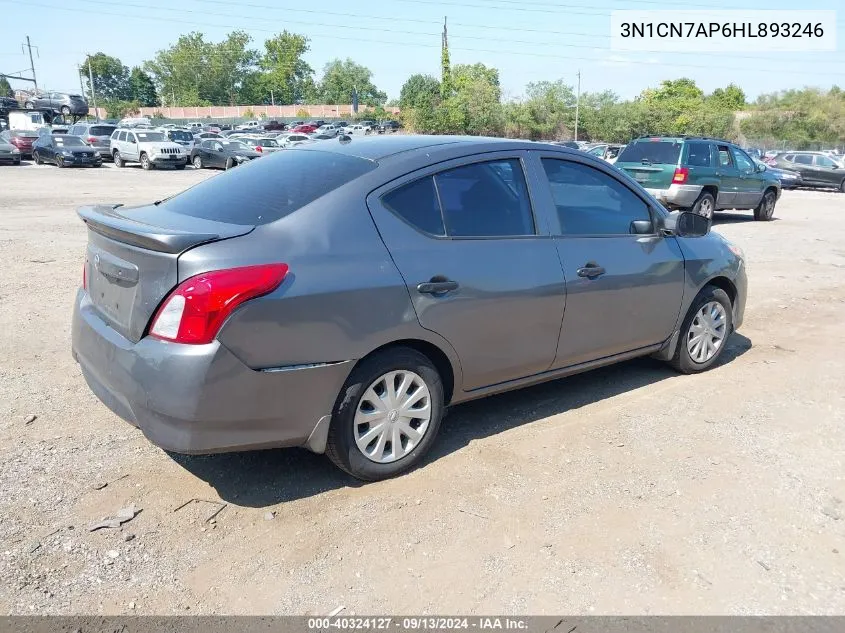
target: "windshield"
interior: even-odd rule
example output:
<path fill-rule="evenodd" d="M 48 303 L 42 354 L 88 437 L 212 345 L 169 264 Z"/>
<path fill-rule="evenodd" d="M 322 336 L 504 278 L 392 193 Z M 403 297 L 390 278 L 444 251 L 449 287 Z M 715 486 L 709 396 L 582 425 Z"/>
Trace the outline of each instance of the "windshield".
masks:
<path fill-rule="evenodd" d="M 79 137 L 71 136 L 55 136 L 55 145 L 62 147 L 85 147 L 86 145 Z"/>
<path fill-rule="evenodd" d="M 375 162 L 361 158 L 328 152 L 300 151 L 296 152 L 279 152 L 207 180 L 161 203 L 166 210 L 188 216 L 241 225 L 265 224 L 282 218 L 333 190 L 376 168 Z"/>
<path fill-rule="evenodd" d="M 168 132 L 168 135 L 171 140 L 178 141 L 193 141 L 194 137 L 190 132 L 184 131 L 180 131 L 176 130 Z"/>
<path fill-rule="evenodd" d="M 109 136 L 113 133 L 116 128 L 115 126 L 104 126 L 92 126 L 89 131 L 90 136 Z"/>
<path fill-rule="evenodd" d="M 618 163 L 640 163 L 642 162 L 656 164 L 677 164 L 680 155 L 682 143 L 674 141 L 639 141 L 626 146 L 625 150 L 621 152 L 618 158 Z"/>
<path fill-rule="evenodd" d="M 162 142 L 167 140 L 164 133 L 160 132 L 140 132 L 136 131 L 136 134 L 140 142 Z"/>

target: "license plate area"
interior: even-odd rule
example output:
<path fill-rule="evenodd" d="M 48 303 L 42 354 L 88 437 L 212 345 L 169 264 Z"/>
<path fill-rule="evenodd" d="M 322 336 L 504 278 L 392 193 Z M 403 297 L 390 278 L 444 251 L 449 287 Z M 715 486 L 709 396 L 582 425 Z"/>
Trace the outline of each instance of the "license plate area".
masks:
<path fill-rule="evenodd" d="M 648 182 L 650 178 L 650 174 L 646 172 L 635 172 L 634 177 L 638 182 Z"/>
<path fill-rule="evenodd" d="M 133 264 L 101 250 L 96 250 L 90 254 L 90 277 L 88 292 L 94 305 L 110 320 L 120 327 L 125 328 L 129 327 L 138 286 L 138 268 Z"/>

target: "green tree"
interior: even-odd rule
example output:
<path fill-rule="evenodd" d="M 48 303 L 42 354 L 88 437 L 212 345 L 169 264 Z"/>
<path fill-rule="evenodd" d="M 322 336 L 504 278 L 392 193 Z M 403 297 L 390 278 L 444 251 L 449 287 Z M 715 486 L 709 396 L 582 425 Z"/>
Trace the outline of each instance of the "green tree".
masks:
<path fill-rule="evenodd" d="M 131 71 L 129 80 L 131 100 L 138 103 L 141 107 L 152 107 L 158 105 L 158 99 L 155 86 L 150 76 L 139 67 L 134 67 Z"/>
<path fill-rule="evenodd" d="M 265 41 L 265 51 L 259 63 L 263 72 L 261 85 L 268 98 L 272 90 L 273 101 L 278 104 L 293 104 L 305 100 L 309 90 L 313 85 L 313 68 L 302 59 L 309 49 L 309 40 L 305 36 L 285 31 L 273 38 Z"/>
<path fill-rule="evenodd" d="M 258 60 L 258 53 L 248 48 L 251 38 L 244 31 L 234 31 L 219 43 L 207 42 L 201 33 L 195 32 L 180 36 L 176 43 L 169 48 L 158 52 L 154 59 L 144 63 L 143 69 L 150 74 L 161 95 L 180 105 L 234 105 L 239 99 L 240 91 L 247 77 L 255 70 Z"/>
<path fill-rule="evenodd" d="M 714 106 L 719 109 L 735 111 L 743 109 L 746 105 L 746 96 L 743 90 L 731 82 L 725 89 L 718 88 L 708 97 L 707 101 Z"/>
<path fill-rule="evenodd" d="M 430 75 L 416 74 L 408 78 L 401 88 L 399 101 L 398 105 L 404 109 L 418 107 L 431 107 L 437 102 L 440 95 L 440 82 L 435 78 Z"/>
<path fill-rule="evenodd" d="M 13 92 L 11 86 L 5 76 L 0 76 L 0 96 L 10 96 Z"/>
<path fill-rule="evenodd" d="M 348 58 L 344 60 L 336 59 L 325 65 L 323 77 L 318 86 L 318 95 L 323 102 L 328 104 L 351 103 L 352 99 L 353 89 L 357 90 L 359 103 L 366 106 L 374 106 L 383 104 L 387 99 L 387 95 L 372 83 L 372 71 Z"/>
<path fill-rule="evenodd" d="M 444 21 L 444 31 L 442 39 L 441 56 L 441 80 L 440 84 L 441 98 L 445 100 L 452 95 L 452 72 L 445 23 Z"/>
<path fill-rule="evenodd" d="M 496 100 L 500 99 L 501 94 L 498 69 L 486 66 L 482 63 L 476 63 L 474 64 L 458 64 L 453 68 L 451 81 L 454 91 L 467 91 L 471 86 L 483 84 L 495 92 Z"/>
<path fill-rule="evenodd" d="M 95 97 L 103 101 L 128 100 L 132 97 L 129 81 L 129 69 L 123 65 L 120 59 L 99 52 L 93 55 L 88 55 L 80 68 L 80 74 L 85 82 L 87 96 L 90 102 L 92 96 L 91 91 L 90 79 L 93 75 Z"/>

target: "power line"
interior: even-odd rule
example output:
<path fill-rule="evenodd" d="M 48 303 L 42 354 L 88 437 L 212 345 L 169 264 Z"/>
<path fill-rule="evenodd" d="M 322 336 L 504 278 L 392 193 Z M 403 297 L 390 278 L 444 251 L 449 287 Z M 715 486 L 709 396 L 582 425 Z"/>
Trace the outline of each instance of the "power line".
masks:
<path fill-rule="evenodd" d="M 540 58 L 585 61 L 603 63 L 616 63 L 612 60 L 607 60 L 600 57 L 587 57 L 533 52 L 521 50 L 509 50 L 457 47 L 452 47 L 452 50 L 498 54 L 525 56 Z M 47 9 L 99 15 L 111 15 L 126 18 L 149 20 L 160 22 L 160 17 L 145 15 L 132 15 L 96 10 L 88 10 L 77 8 L 61 7 L 17 0 L 0 0 L 14 4 L 24 4 L 28 6 L 39 6 Z M 341 40 L 400 46 L 419 46 L 429 48 L 437 47 L 437 43 L 425 43 L 345 37 L 334 34 L 310 34 L 310 37 L 328 37 Z M 672 62 L 672 68 L 688 68 L 738 70 L 736 66 L 718 66 L 710 64 L 693 64 Z M 770 73 L 807 75 L 807 70 L 795 70 L 756 68 L 747 71 Z M 197 26 L 203 26 L 215 28 L 234 28 L 232 24 L 222 25 L 203 22 L 175 20 L 177 22 Z M 250 30 L 277 34 L 280 31 L 273 29 L 262 29 L 251 26 L 241 27 Z M 439 37 L 439 34 L 412 32 L 403 32 L 408 34 Z M 120 6 L 135 6 L 147 9 L 148 5 L 129 5 L 123 2 Z M 839 76 L 839 73 L 827 73 L 827 75 Z M 225 13 L 222 17 L 236 17 Z M 98 2 L 98 0 L 82 0 L 88 2 Z M 334 28 L 341 25 L 325 25 Z M 183 11 L 176 9 L 166 9 L 172 11 Z M 595 46 L 596 50 L 606 50 Z M 195 11 L 185 10 L 186 12 L 195 13 Z"/>

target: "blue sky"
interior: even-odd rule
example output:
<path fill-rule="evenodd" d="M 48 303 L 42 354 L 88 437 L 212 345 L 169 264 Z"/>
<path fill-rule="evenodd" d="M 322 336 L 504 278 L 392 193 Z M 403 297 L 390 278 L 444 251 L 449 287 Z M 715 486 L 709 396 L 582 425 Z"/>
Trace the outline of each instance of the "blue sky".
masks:
<path fill-rule="evenodd" d="M 251 34 L 257 49 L 274 33 L 285 29 L 307 35 L 312 41 L 307 60 L 319 75 L 325 62 L 337 57 L 349 57 L 373 70 L 375 84 L 395 98 L 408 75 L 420 72 L 439 76 L 440 32 L 444 16 L 448 16 L 452 64 L 481 62 L 499 69 L 504 96 L 519 97 L 528 81 L 563 79 L 574 86 L 578 69 L 582 74 L 582 91 L 612 90 L 627 99 L 667 78 L 691 77 L 707 92 L 734 81 L 751 97 L 780 89 L 808 86 L 845 86 L 845 60 L 840 43 L 837 52 L 801 53 L 682 54 L 676 53 L 614 53 L 610 51 L 610 11 L 614 9 L 797 9 L 795 0 L 713 0 L 693 0 L 688 4 L 658 0 L 395 0 L 389 2 L 322 0 L 318 3 L 260 0 L 236 3 L 225 0 L 125 0 L 73 0 L 0 0 L 5 30 L 0 45 L 0 72 L 13 73 L 29 68 L 29 61 L 19 46 L 27 34 L 38 48 L 35 63 L 40 88 L 79 91 L 79 81 L 75 69 L 87 52 L 102 52 L 119 57 L 127 66 L 140 64 L 187 32 L 197 29 L 213 40 L 222 39 L 230 30 L 241 29 Z M 845 41 L 845 4 L 840 0 L 809 0 L 800 4 L 800 9 L 843 9 L 837 17 L 838 42 Z M 26 85 L 12 81 L 13 88 Z"/>

